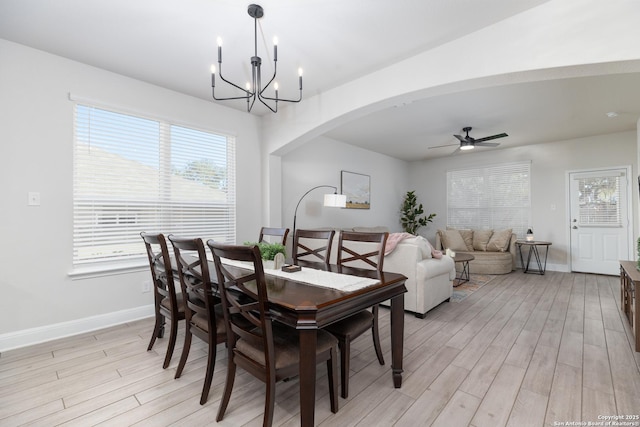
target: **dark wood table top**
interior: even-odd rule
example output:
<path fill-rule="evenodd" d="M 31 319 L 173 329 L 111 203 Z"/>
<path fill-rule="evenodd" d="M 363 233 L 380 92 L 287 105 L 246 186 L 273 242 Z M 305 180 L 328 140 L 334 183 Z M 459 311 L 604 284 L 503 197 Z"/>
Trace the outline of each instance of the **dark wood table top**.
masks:
<path fill-rule="evenodd" d="M 471 261 L 475 259 L 475 256 L 472 255 L 467 253 L 461 253 L 457 253 L 456 254 L 453 258 L 454 262 L 466 262 Z"/>
<path fill-rule="evenodd" d="M 301 282 L 296 280 L 296 272 L 290 273 L 290 277 L 273 276 L 265 273 L 269 301 L 274 315 L 274 319 L 298 328 L 307 328 L 311 327 L 320 328 L 376 304 L 406 292 L 405 282 L 406 277 L 401 274 L 335 265 L 329 265 L 319 262 L 306 262 L 300 261 L 299 265 L 303 267 L 368 278 L 378 280 L 377 284 L 352 291 L 345 291 Z M 301 316 L 306 320 L 301 322 Z M 311 320 L 309 316 L 316 318 Z"/>
<path fill-rule="evenodd" d="M 516 240 L 515 243 L 517 245 L 546 245 L 544 246 L 552 245 L 552 243 L 547 241 L 543 241 L 535 240 L 531 241 L 523 240 Z"/>

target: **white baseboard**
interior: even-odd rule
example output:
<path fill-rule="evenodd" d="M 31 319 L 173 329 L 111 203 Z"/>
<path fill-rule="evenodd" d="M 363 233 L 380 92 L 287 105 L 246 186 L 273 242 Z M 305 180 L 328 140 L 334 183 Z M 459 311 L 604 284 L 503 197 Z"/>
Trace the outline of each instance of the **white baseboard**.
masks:
<path fill-rule="evenodd" d="M 563 272 L 567 273 L 572 272 L 567 264 L 547 264 L 546 269 L 546 270 L 550 271 Z M 534 268 L 538 268 L 535 265 Z"/>
<path fill-rule="evenodd" d="M 547 263 L 545 272 L 546 271 L 564 272 L 567 273 L 572 272 L 567 264 L 557 264 Z M 536 263 L 533 261 L 529 264 L 530 269 L 535 270 L 538 268 Z M 523 268 L 518 264 L 520 264 L 518 261 L 517 269 L 519 270 L 523 270 Z"/>
<path fill-rule="evenodd" d="M 3 334 L 0 335 L 0 352 L 32 345 L 93 331 L 120 324 L 154 316 L 154 306 L 151 304 L 126 310 L 100 315 L 34 328 Z"/>

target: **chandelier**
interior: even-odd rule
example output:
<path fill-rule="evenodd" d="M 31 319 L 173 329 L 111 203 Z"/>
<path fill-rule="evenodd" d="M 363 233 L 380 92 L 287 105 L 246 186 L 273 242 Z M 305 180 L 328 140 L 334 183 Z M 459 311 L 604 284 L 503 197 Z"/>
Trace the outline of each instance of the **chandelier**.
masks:
<path fill-rule="evenodd" d="M 280 98 L 278 94 L 278 83 L 274 81 L 277 71 L 277 39 L 274 38 L 274 49 L 273 54 L 274 68 L 274 72 L 272 77 L 264 87 L 262 85 L 261 66 L 262 60 L 257 53 L 257 20 L 263 17 L 264 13 L 263 9 L 260 5 L 252 4 L 248 6 L 248 13 L 254 20 L 254 56 L 251 57 L 252 82 L 247 82 L 244 88 L 224 78 L 222 74 L 222 40 L 218 37 L 218 66 L 217 73 L 222 81 L 244 92 L 244 95 L 218 98 L 215 94 L 215 87 L 216 69 L 215 65 L 211 65 L 211 82 L 213 99 L 219 101 L 246 99 L 247 103 L 247 111 L 250 112 L 253 107 L 256 100 L 257 99 L 274 113 L 278 111 L 278 102 L 291 102 L 296 103 L 301 101 L 302 97 L 302 69 L 298 69 L 299 79 L 299 89 L 300 93 L 298 99 L 288 99 Z M 273 81 L 274 85 L 275 97 L 270 97 L 264 93 Z"/>

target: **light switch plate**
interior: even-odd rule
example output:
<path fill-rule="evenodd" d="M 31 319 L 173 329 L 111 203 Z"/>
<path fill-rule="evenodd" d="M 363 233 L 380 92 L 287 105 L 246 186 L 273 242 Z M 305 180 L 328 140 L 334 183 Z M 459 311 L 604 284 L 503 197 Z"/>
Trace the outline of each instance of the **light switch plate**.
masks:
<path fill-rule="evenodd" d="M 40 193 L 38 192 L 29 192 L 28 195 L 28 205 L 31 206 L 40 206 Z"/>

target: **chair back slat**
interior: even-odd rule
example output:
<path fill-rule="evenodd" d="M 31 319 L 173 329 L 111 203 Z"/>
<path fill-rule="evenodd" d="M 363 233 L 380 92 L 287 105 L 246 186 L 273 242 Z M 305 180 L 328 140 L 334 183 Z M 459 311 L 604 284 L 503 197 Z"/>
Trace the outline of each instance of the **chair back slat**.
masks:
<path fill-rule="evenodd" d="M 338 265 L 344 265 L 348 263 L 362 262 L 370 266 L 379 271 L 383 269 L 385 247 L 389 232 L 374 232 L 376 233 L 342 231 L 340 234 L 338 248 Z M 362 251 L 356 242 L 360 242 L 377 243 L 377 246 L 366 252 Z"/>
<path fill-rule="evenodd" d="M 207 241 L 213 255 L 223 307 L 223 312 L 227 328 L 235 333 L 227 334 L 229 348 L 233 350 L 237 339 L 244 339 L 253 343 L 257 343 L 264 349 L 265 357 L 265 365 L 275 369 L 275 361 L 272 322 L 269 310 L 266 284 L 261 256 L 259 249 L 256 245 L 248 246 L 225 245 Z M 244 261 L 248 264 L 247 269 L 226 265 L 222 262 L 226 259 L 236 261 Z"/>
<path fill-rule="evenodd" d="M 196 314 L 201 314 L 211 321 L 211 325 L 208 332 L 215 337 L 216 325 L 216 318 L 214 308 L 217 302 L 215 285 L 211 280 L 204 245 L 200 238 L 185 238 L 168 236 L 174 248 L 175 257 L 185 304 L 185 312 L 188 322 Z"/>
<path fill-rule="evenodd" d="M 177 299 L 171 261 L 165 236 L 160 233 L 157 234 L 142 232 L 141 236 L 144 242 L 148 258 L 154 289 L 155 298 L 168 298 L 172 307 L 177 310 Z"/>
<path fill-rule="evenodd" d="M 293 260 L 295 265 L 299 260 L 317 261 L 319 260 L 328 264 L 330 261 L 331 248 L 335 230 L 324 231 L 320 230 L 311 230 L 297 229 L 294 237 L 293 254 Z M 315 247 L 317 244 L 324 246 Z"/>

